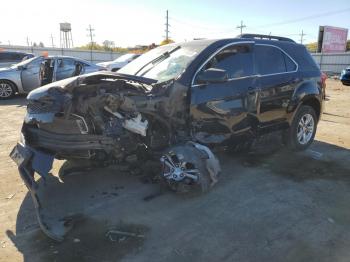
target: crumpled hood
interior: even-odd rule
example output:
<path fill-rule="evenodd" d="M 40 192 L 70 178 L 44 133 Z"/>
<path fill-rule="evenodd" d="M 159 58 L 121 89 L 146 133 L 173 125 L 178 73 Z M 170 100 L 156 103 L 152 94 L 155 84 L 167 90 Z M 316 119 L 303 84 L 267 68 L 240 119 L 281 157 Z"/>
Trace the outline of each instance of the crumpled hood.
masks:
<path fill-rule="evenodd" d="M 35 89 L 28 94 L 27 99 L 30 100 L 37 100 L 42 97 L 46 96 L 51 88 L 56 88 L 54 89 L 60 88 L 64 89 L 68 91 L 73 91 L 74 87 L 78 86 L 83 83 L 88 84 L 92 84 L 97 83 L 102 80 L 106 78 L 117 79 L 123 79 L 141 83 L 149 85 L 156 83 L 158 81 L 153 79 L 142 77 L 131 75 L 121 74 L 112 72 L 104 71 L 98 71 L 100 72 L 95 72 L 79 76 L 69 78 L 55 82 L 49 84 Z"/>
<path fill-rule="evenodd" d="M 78 79 L 78 77 L 72 77 L 70 78 L 64 79 L 59 81 L 48 84 L 33 90 L 33 91 L 30 92 L 27 97 L 28 100 L 37 100 L 47 95 L 49 90 L 52 88 L 60 88 L 64 89 L 65 87 L 70 86 L 74 83 L 76 83 Z"/>

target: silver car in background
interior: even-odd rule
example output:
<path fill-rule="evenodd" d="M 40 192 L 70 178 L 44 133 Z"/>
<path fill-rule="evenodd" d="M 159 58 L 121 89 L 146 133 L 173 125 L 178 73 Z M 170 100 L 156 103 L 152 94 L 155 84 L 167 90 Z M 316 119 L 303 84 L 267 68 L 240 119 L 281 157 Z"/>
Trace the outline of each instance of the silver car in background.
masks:
<path fill-rule="evenodd" d="M 13 97 L 15 93 L 24 94 L 29 92 L 34 89 L 52 82 L 75 76 L 98 71 L 105 70 L 105 68 L 77 58 L 65 56 L 49 56 L 45 57 L 41 56 L 39 57 L 35 57 L 14 65 L 8 68 L 0 68 L 0 99 L 7 99 Z"/>
<path fill-rule="evenodd" d="M 98 63 L 97 65 L 104 67 L 108 70 L 114 72 L 118 71 L 120 69 L 141 55 L 139 54 L 127 53 L 129 54 L 125 54 L 112 61 Z"/>

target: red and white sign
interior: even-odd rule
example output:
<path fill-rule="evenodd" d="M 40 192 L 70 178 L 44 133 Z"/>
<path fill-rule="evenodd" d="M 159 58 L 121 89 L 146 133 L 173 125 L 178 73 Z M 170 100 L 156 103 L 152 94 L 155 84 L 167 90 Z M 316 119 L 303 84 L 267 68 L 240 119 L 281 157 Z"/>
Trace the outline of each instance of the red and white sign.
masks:
<path fill-rule="evenodd" d="M 324 26 L 323 40 L 322 47 L 322 52 L 327 53 L 341 52 L 345 52 L 346 50 L 346 46 L 348 31 L 348 29 L 333 27 L 328 26 Z"/>

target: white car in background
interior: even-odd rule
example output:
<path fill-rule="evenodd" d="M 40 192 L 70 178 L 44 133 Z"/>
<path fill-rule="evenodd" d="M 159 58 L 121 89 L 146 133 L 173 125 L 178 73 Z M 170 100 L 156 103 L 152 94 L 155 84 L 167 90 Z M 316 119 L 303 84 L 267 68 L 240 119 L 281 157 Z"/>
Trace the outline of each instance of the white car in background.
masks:
<path fill-rule="evenodd" d="M 134 54 L 130 53 L 121 56 L 116 59 L 115 60 L 106 62 L 98 63 L 96 64 L 99 66 L 105 67 L 106 69 L 113 72 L 117 71 L 124 66 L 135 59 L 141 55 L 139 54 Z"/>

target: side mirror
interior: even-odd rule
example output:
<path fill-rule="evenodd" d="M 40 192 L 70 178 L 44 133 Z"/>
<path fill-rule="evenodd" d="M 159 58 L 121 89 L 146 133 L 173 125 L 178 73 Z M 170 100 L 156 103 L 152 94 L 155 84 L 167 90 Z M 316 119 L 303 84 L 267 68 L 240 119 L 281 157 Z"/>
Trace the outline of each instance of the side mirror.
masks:
<path fill-rule="evenodd" d="M 25 66 L 21 65 L 16 68 L 19 70 L 25 70 L 27 68 Z"/>
<path fill-rule="evenodd" d="M 215 68 L 210 68 L 201 72 L 197 75 L 197 82 L 201 84 L 206 83 L 219 83 L 224 82 L 228 80 L 228 75 L 226 71 L 226 70 L 219 69 Z"/>

